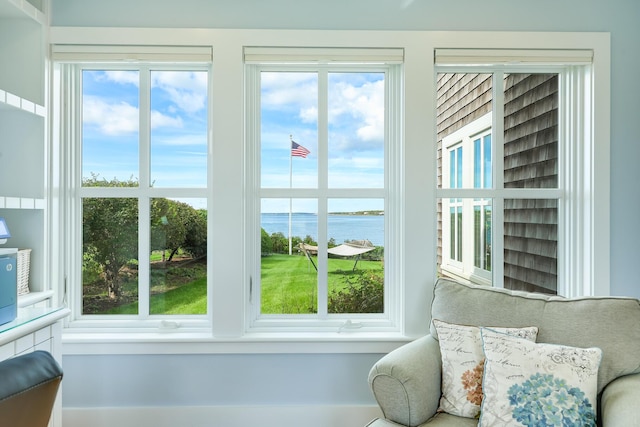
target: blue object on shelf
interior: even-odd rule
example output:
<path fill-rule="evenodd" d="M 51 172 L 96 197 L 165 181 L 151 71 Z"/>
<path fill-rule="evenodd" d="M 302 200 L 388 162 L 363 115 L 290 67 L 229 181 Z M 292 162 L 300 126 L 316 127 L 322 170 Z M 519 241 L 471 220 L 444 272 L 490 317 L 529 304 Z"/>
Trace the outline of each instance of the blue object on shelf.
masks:
<path fill-rule="evenodd" d="M 5 219 L 2 217 L 0 217 L 0 244 L 3 244 L 7 242 L 7 239 L 11 237 L 11 235 L 7 226 Z"/>
<path fill-rule="evenodd" d="M 17 249 L 14 248 L 0 249 L 0 324 L 11 322 L 17 317 Z"/>

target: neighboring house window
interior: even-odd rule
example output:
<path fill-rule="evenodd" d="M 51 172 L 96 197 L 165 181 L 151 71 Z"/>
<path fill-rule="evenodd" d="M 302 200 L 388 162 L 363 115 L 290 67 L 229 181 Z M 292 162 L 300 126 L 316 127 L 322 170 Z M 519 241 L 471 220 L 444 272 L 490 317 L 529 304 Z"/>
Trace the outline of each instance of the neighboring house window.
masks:
<path fill-rule="evenodd" d="M 314 319 L 324 325 L 339 325 L 347 319 L 358 319 L 358 327 L 372 319 L 377 324 L 388 322 L 395 313 L 393 292 L 398 286 L 389 278 L 396 274 L 393 240 L 388 237 L 389 226 L 393 227 L 395 207 L 390 205 L 388 193 L 399 167 L 389 161 L 388 151 L 399 142 L 396 128 L 389 129 L 388 123 L 397 121 L 400 109 L 394 94 L 399 86 L 399 65 L 359 60 L 357 54 L 345 64 L 335 63 L 327 65 L 290 56 L 275 64 L 268 60 L 252 60 L 256 50 L 246 53 L 248 86 L 253 89 L 248 95 L 249 150 L 255 160 L 248 182 L 255 182 L 255 199 L 249 205 L 249 247 L 255 248 L 248 256 L 252 267 L 250 325 L 267 326 L 279 323 Z M 307 49 L 308 59 L 318 50 Z M 269 54 L 278 57 L 278 50 L 269 49 Z"/>
<path fill-rule="evenodd" d="M 74 197 L 70 199 L 73 225 L 79 229 L 79 246 L 72 248 L 71 257 L 81 287 L 74 288 L 69 296 L 76 320 L 120 319 L 126 323 L 157 319 L 184 319 L 204 323 L 208 312 L 207 237 L 207 215 L 209 203 L 207 195 L 209 106 L 209 66 L 190 63 L 165 65 L 156 62 L 130 61 L 126 63 L 72 64 L 60 65 L 60 71 L 69 87 L 65 100 L 72 108 L 63 114 L 64 119 L 81 125 L 67 128 L 73 136 L 76 166 L 68 172 Z"/>
<path fill-rule="evenodd" d="M 448 224 L 450 229 L 449 250 L 451 260 L 454 261 L 462 262 L 462 237 L 463 233 L 462 226 L 462 200 L 453 198 L 449 200 L 450 221 Z M 450 188 L 462 188 L 463 170 L 463 147 L 458 145 L 448 150 L 450 161 Z"/>
<path fill-rule="evenodd" d="M 587 200 L 568 197 L 582 183 L 564 178 L 582 162 L 580 155 L 572 150 L 579 142 L 571 139 L 583 124 L 591 120 L 587 106 L 572 109 L 568 107 L 572 96 L 584 97 L 588 89 L 571 75 L 588 75 L 589 66 L 564 65 L 560 59 L 555 63 L 533 68 L 527 65 L 482 65 L 482 59 L 474 57 L 473 65 L 437 65 L 437 114 L 438 150 L 443 153 L 440 169 L 443 177 L 439 182 L 450 183 L 439 188 L 439 209 L 452 215 L 442 215 L 441 233 L 451 235 L 451 239 L 441 239 L 443 247 L 438 262 L 439 274 L 478 284 L 487 284 L 512 289 L 556 294 L 571 292 L 559 286 L 559 263 L 575 258 L 581 249 L 560 238 L 560 230 L 574 220 L 566 212 L 580 212 Z M 464 152 L 462 185 L 451 177 L 460 175 L 458 163 L 453 161 L 460 146 Z M 458 244 L 462 247 L 459 259 Z"/>
<path fill-rule="evenodd" d="M 440 267 L 442 271 L 457 277 L 462 277 L 476 281 L 489 278 L 491 267 L 491 200 L 486 198 L 449 198 L 441 200 L 443 212 L 449 212 L 449 216 L 443 219 L 442 232 L 451 238 L 443 240 L 443 260 Z M 491 188 L 491 114 L 489 113 L 443 138 L 442 143 L 444 153 L 443 164 L 448 164 L 449 168 L 443 168 L 444 179 L 450 183 L 448 188 L 457 189 L 471 188 L 476 189 Z"/>

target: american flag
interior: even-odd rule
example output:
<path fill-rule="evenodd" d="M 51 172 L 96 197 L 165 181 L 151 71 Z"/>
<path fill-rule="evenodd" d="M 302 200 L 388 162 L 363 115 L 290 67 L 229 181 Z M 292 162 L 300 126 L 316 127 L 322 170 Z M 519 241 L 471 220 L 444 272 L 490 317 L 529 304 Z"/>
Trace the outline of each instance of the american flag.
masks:
<path fill-rule="evenodd" d="M 306 158 L 310 151 L 304 147 L 300 145 L 294 141 L 291 141 L 291 154 L 292 156 L 296 156 Z"/>

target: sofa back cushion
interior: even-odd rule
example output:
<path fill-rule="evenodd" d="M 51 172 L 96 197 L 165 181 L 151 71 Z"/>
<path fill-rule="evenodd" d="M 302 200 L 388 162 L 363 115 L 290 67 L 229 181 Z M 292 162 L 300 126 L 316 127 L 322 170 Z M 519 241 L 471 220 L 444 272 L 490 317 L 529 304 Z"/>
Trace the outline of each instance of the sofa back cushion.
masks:
<path fill-rule="evenodd" d="M 621 297 L 587 297 L 571 299 L 555 296 L 514 291 L 475 285 L 468 285 L 445 279 L 439 279 L 435 286 L 431 312 L 432 318 L 451 323 L 476 326 L 519 327 L 537 326 L 539 330 L 536 342 L 557 344 L 576 347 L 598 347 L 604 352 L 598 375 L 598 393 L 614 378 L 633 373 L 640 373 L 640 300 Z M 437 332 L 431 324 L 431 333 L 437 340 Z"/>

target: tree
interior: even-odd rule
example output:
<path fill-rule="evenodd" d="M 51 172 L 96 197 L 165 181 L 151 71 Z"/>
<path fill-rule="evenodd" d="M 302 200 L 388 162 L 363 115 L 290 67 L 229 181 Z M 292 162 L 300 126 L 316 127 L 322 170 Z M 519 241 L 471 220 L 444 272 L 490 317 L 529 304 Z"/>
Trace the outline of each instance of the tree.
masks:
<path fill-rule="evenodd" d="M 191 208 L 185 214 L 186 236 L 183 245 L 183 249 L 192 255 L 192 257 L 197 258 L 204 256 L 207 252 L 207 211 L 204 209 L 198 209 L 198 210 Z"/>
<path fill-rule="evenodd" d="M 184 242 L 186 237 L 186 228 L 180 211 L 182 210 L 179 203 L 165 198 L 156 198 L 151 200 L 151 251 L 162 251 L 164 260 L 164 252 L 169 249 L 170 255 L 167 261 L 171 261 L 175 254 Z"/>
<path fill-rule="evenodd" d="M 273 242 L 271 236 L 263 229 L 265 228 L 261 228 L 261 252 L 262 256 L 270 254 L 273 252 Z"/>
<path fill-rule="evenodd" d="M 122 295 L 122 269 L 132 261 L 138 259 L 138 198 L 115 198 L 83 198 L 83 270 L 87 277 L 95 277 L 97 269 L 107 285 L 107 292 L 110 298 L 117 299 Z M 197 210 L 185 203 L 164 198 L 153 198 L 150 203 L 151 224 L 150 249 L 155 250 L 170 250 L 169 262 L 180 248 L 189 253 L 195 258 L 206 254 L 207 240 L 207 210 Z M 132 178 L 126 181 L 100 179 L 93 173 L 91 177 L 83 180 L 83 187 L 138 187 L 138 182 Z"/>
<path fill-rule="evenodd" d="M 206 210 L 197 210 L 186 203 L 163 198 L 151 200 L 151 237 L 152 241 L 151 250 L 170 251 L 167 261 L 171 261 L 179 249 L 183 249 L 195 258 L 206 254 L 207 218 Z"/>
<path fill-rule="evenodd" d="M 84 198 L 83 203 L 83 253 L 92 255 L 92 261 L 97 263 L 102 267 L 109 297 L 117 300 L 122 294 L 120 273 L 121 269 L 138 256 L 138 207 L 136 198 Z M 97 175 L 92 174 L 91 178 L 83 179 L 83 187 L 138 187 L 138 181 L 131 179 L 125 181 L 98 179 Z"/>

